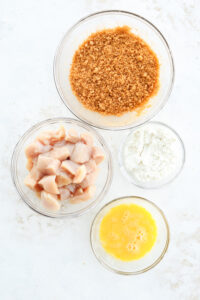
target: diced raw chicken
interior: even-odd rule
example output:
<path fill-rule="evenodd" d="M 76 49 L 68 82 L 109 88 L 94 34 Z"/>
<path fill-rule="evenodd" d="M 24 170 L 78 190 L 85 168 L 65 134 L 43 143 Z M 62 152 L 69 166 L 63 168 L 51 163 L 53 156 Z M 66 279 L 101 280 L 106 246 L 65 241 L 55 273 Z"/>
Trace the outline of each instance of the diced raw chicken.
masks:
<path fill-rule="evenodd" d="M 87 174 L 93 172 L 97 169 L 96 162 L 92 159 L 89 160 L 89 161 L 84 164 L 86 168 L 87 172 Z"/>
<path fill-rule="evenodd" d="M 46 175 L 54 175 L 58 172 L 57 171 L 61 164 L 59 160 L 49 157 L 48 157 L 44 155 L 39 155 L 37 163 L 37 167 L 39 171 Z"/>
<path fill-rule="evenodd" d="M 80 166 L 81 165 L 77 164 L 74 162 L 70 160 L 66 160 L 62 162 L 61 167 L 64 170 L 73 175 L 75 175 L 77 171 Z"/>
<path fill-rule="evenodd" d="M 58 130 L 54 131 L 47 131 L 43 132 L 38 136 L 36 140 L 40 141 L 42 144 L 46 145 L 50 144 L 53 145 L 58 142 L 64 139 L 65 135 L 65 129 L 62 125 Z"/>
<path fill-rule="evenodd" d="M 57 174 L 56 179 L 56 180 L 58 187 L 61 187 L 69 184 L 72 183 L 72 178 L 66 173 L 61 171 Z"/>
<path fill-rule="evenodd" d="M 77 187 L 77 185 L 72 183 L 73 184 L 69 184 L 67 187 L 67 188 L 70 192 L 70 193 L 74 194 Z"/>
<path fill-rule="evenodd" d="M 97 188 L 93 185 L 88 187 L 87 187 L 82 194 L 75 196 L 70 198 L 70 202 L 74 204 L 77 203 L 81 202 L 82 201 L 86 201 L 90 199 L 94 196 L 96 189 Z"/>
<path fill-rule="evenodd" d="M 81 137 L 81 141 L 82 141 L 86 144 L 91 147 L 92 145 L 93 147 L 93 137 L 90 133 L 84 132 L 86 133 L 83 133 L 79 136 Z"/>
<path fill-rule="evenodd" d="M 96 188 L 94 184 L 98 174 L 98 170 L 97 166 L 104 158 L 104 153 L 97 147 L 93 147 L 94 142 L 93 137 L 90 133 L 85 132 L 80 135 L 74 129 L 70 129 L 66 138 L 65 137 L 65 127 L 61 127 L 55 131 L 47 131 L 40 134 L 33 143 L 28 146 L 25 151 L 27 158 L 27 168 L 29 171 L 29 175 L 25 178 L 25 183 L 29 188 L 33 189 L 40 198 L 45 208 L 52 211 L 60 209 L 62 199 L 63 200 L 68 200 L 72 203 L 76 203 L 88 200 L 94 196 Z"/>
<path fill-rule="evenodd" d="M 58 148 L 56 147 L 61 147 L 65 145 L 66 145 L 66 141 L 64 140 L 57 142 L 54 144 L 54 147 Z"/>
<path fill-rule="evenodd" d="M 70 157 L 74 149 L 74 144 L 70 143 L 66 143 L 66 147 L 68 148 L 70 155 Z"/>
<path fill-rule="evenodd" d="M 35 180 L 31 177 L 30 172 L 26 177 L 24 181 L 24 184 L 31 189 L 35 189 L 34 188 L 37 182 L 35 181 L 37 180 Z"/>
<path fill-rule="evenodd" d="M 41 186 L 37 183 L 34 188 L 34 190 L 39 197 L 40 199 L 40 195 L 43 190 L 42 186 Z"/>
<path fill-rule="evenodd" d="M 44 145 L 48 145 L 50 144 L 50 140 L 52 132 L 50 131 L 44 131 L 43 133 L 42 131 L 36 139 L 36 141 L 38 140 L 40 142 Z"/>
<path fill-rule="evenodd" d="M 77 163 L 84 163 L 88 161 L 89 161 L 91 154 L 91 147 L 83 143 L 79 142 L 77 143 L 76 143 L 73 151 L 70 157 L 71 160 Z"/>
<path fill-rule="evenodd" d="M 63 146 L 55 148 L 49 152 L 49 156 L 51 157 L 62 161 L 62 160 L 66 160 L 70 155 L 70 154 L 69 150 L 67 146 Z"/>
<path fill-rule="evenodd" d="M 37 156 L 33 158 L 32 159 L 33 164 L 37 164 L 38 158 L 38 156 Z M 45 153 L 45 157 L 46 155 L 46 154 L 49 152 Z"/>
<path fill-rule="evenodd" d="M 85 165 L 81 165 L 77 170 L 75 175 L 73 179 L 73 183 L 81 183 L 84 179 L 86 175 L 87 171 Z"/>
<path fill-rule="evenodd" d="M 74 196 L 81 195 L 83 194 L 84 190 L 80 187 L 78 187 L 75 191 Z"/>
<path fill-rule="evenodd" d="M 31 158 L 28 158 L 27 161 L 26 167 L 29 172 L 31 170 L 33 166 L 33 162 Z"/>
<path fill-rule="evenodd" d="M 42 149 L 42 150 L 41 154 L 45 153 L 51 150 L 52 148 L 52 146 L 50 145 L 44 145 Z"/>
<path fill-rule="evenodd" d="M 36 181 L 40 180 L 41 179 L 43 175 L 38 169 L 36 165 L 33 165 L 33 166 L 30 172 L 31 177 Z"/>
<path fill-rule="evenodd" d="M 65 137 L 65 128 L 63 126 L 59 126 L 61 127 L 56 131 L 53 132 L 51 138 L 50 142 L 51 144 L 55 144 L 55 143 L 60 141 L 64 139 Z"/>
<path fill-rule="evenodd" d="M 60 196 L 61 201 L 66 200 L 70 198 L 70 192 L 66 187 L 64 188 L 59 188 Z"/>
<path fill-rule="evenodd" d="M 80 141 L 80 138 L 77 132 L 77 131 L 72 128 L 70 130 L 69 128 L 68 134 L 66 138 L 66 141 L 72 143 L 76 143 Z"/>
<path fill-rule="evenodd" d="M 94 170 L 96 171 L 90 173 L 86 175 L 85 179 L 80 183 L 80 186 L 84 189 L 91 185 L 95 185 L 94 184 L 97 178 L 99 171 L 99 169 Z"/>
<path fill-rule="evenodd" d="M 43 187 L 45 191 L 53 194 L 59 194 L 59 191 L 57 185 L 55 181 L 56 176 L 55 175 L 51 175 L 49 176 L 44 176 L 39 182 L 39 184 Z"/>
<path fill-rule="evenodd" d="M 26 153 L 27 158 L 32 158 L 42 153 L 48 152 L 52 147 L 49 145 L 45 146 L 38 141 L 36 141 L 27 146 L 25 150 L 25 155 Z"/>
<path fill-rule="evenodd" d="M 92 150 L 92 158 L 95 160 L 96 164 L 99 164 L 104 160 L 105 156 L 103 152 L 100 148 L 96 147 L 93 147 Z"/>
<path fill-rule="evenodd" d="M 58 200 L 57 195 L 52 194 L 45 191 L 42 191 L 41 194 L 41 201 L 43 206 L 47 209 L 52 211 L 56 211 L 60 209 L 61 205 L 61 201 Z"/>

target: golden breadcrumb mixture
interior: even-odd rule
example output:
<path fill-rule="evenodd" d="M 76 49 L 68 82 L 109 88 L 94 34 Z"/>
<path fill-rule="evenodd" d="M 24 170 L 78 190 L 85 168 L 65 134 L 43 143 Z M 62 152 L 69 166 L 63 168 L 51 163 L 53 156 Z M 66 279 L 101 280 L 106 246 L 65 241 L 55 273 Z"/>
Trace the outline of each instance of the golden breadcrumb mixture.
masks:
<path fill-rule="evenodd" d="M 128 26 L 106 29 L 95 33 L 89 36 L 80 46 L 74 55 L 69 76 L 70 82 L 73 92 L 79 101 L 88 109 L 106 115 L 121 115 L 124 113 L 132 111 L 146 103 L 150 97 L 156 93 L 158 89 L 159 67 L 159 63 L 155 54 L 143 40 L 131 32 Z"/>

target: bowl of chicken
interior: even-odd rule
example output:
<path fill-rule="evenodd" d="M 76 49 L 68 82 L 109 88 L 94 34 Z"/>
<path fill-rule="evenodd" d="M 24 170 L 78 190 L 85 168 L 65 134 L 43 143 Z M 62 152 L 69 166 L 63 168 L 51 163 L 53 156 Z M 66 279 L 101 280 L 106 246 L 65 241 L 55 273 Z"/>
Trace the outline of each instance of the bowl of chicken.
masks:
<path fill-rule="evenodd" d="M 22 200 L 32 209 L 43 215 L 51 217 L 58 217 L 77 216 L 84 213 L 93 207 L 102 200 L 110 187 L 112 176 L 112 164 L 110 152 L 103 138 L 97 131 L 80 121 L 68 118 L 56 118 L 46 120 L 35 125 L 26 132 L 21 138 L 15 147 L 12 158 L 11 165 L 11 173 L 14 184 Z"/>

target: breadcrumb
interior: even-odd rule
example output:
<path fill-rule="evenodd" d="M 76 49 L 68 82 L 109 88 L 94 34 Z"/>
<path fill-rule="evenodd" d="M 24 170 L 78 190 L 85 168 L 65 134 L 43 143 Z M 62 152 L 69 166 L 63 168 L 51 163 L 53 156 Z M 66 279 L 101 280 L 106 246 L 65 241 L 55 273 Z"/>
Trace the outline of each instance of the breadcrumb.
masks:
<path fill-rule="evenodd" d="M 139 37 L 133 34 L 128 26 L 123 26 L 96 32 L 88 37 L 80 46 L 74 55 L 70 71 L 69 77 L 72 90 L 77 98 L 87 109 L 106 115 L 116 115 L 118 116 L 142 106 L 158 91 L 159 63 L 155 54 L 147 44 Z"/>

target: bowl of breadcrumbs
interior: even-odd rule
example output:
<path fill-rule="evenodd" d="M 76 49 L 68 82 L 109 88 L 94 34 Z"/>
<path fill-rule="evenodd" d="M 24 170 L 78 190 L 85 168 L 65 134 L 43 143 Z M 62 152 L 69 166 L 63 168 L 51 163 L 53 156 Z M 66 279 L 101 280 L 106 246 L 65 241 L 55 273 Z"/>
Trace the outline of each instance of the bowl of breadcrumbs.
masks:
<path fill-rule="evenodd" d="M 119 11 L 104 11 L 92 14 L 82 19 L 69 29 L 63 38 L 57 50 L 54 62 L 54 73 L 55 83 L 59 94 L 63 102 L 71 111 L 76 116 L 83 121 L 93 126 L 105 129 L 115 130 L 131 128 L 142 124 L 149 120 L 158 113 L 165 104 L 170 95 L 174 79 L 174 68 L 172 55 L 166 40 L 157 28 L 147 20 L 139 16 L 129 12 Z"/>

